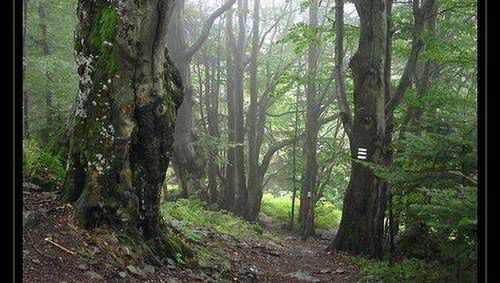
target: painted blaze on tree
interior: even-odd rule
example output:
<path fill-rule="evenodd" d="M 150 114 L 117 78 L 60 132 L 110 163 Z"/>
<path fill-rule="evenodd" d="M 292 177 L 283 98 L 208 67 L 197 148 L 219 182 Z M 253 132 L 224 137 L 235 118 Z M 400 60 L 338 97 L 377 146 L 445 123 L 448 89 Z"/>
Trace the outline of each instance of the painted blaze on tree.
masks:
<path fill-rule="evenodd" d="M 173 134 L 176 112 L 182 100 L 182 82 L 177 70 L 170 59 L 166 47 L 166 31 L 173 1 L 169 0 L 131 1 L 88 1 L 82 0 L 78 2 L 77 14 L 79 21 L 75 34 L 75 54 L 80 78 L 74 127 L 70 147 L 65 184 L 65 199 L 75 203 L 77 220 L 87 228 L 105 224 L 137 232 L 141 230 L 146 237 L 158 236 L 161 231 L 161 219 L 159 210 L 160 192 L 172 152 Z"/>

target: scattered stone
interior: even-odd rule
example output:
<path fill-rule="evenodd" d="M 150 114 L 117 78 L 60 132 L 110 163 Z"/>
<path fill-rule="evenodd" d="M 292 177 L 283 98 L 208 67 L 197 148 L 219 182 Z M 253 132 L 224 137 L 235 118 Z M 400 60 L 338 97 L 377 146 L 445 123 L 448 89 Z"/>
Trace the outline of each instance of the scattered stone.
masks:
<path fill-rule="evenodd" d="M 117 245 L 119 242 L 117 238 L 114 234 L 111 234 L 109 237 L 109 242 L 112 244 Z"/>
<path fill-rule="evenodd" d="M 121 271 L 121 272 L 118 273 L 120 277 L 125 278 L 127 276 L 126 272 Z"/>
<path fill-rule="evenodd" d="M 167 268 L 171 269 L 175 269 L 176 268 L 176 264 L 175 263 L 172 259 L 168 258 L 167 257 L 167 261 L 168 265 L 167 263 Z"/>
<path fill-rule="evenodd" d="M 38 214 L 32 211 L 27 211 L 29 212 L 23 212 L 23 231 L 26 231 L 34 227 L 40 223 L 40 218 Z"/>
<path fill-rule="evenodd" d="M 77 267 L 78 269 L 83 270 L 87 270 L 88 268 L 89 267 L 85 264 L 79 264 Z"/>
<path fill-rule="evenodd" d="M 319 272 L 319 273 L 324 274 L 329 273 L 332 271 L 328 268 L 323 268 L 325 269 L 321 269 Z"/>
<path fill-rule="evenodd" d="M 320 279 L 317 278 L 310 275 L 306 272 L 300 271 L 300 270 L 295 272 L 287 274 L 288 277 L 290 277 L 302 280 L 309 282 L 320 282 Z"/>
<path fill-rule="evenodd" d="M 45 213 L 49 212 L 49 209 L 42 207 L 40 208 L 39 208 L 36 210 L 40 213 Z"/>
<path fill-rule="evenodd" d="M 88 271 L 84 273 L 84 274 L 92 279 L 97 280 L 104 280 L 104 278 L 99 274 L 93 271 Z"/>
<path fill-rule="evenodd" d="M 337 274 L 342 274 L 346 271 L 344 269 L 340 268 L 335 271 Z"/>
<path fill-rule="evenodd" d="M 143 270 L 145 273 L 154 274 L 156 270 L 156 268 L 154 266 L 150 265 L 145 265 L 143 269 Z"/>
<path fill-rule="evenodd" d="M 41 189 L 41 187 L 35 184 L 27 182 L 24 182 L 23 185 L 23 189 L 29 191 L 40 191 Z"/>
<path fill-rule="evenodd" d="M 40 260 L 36 259 L 32 259 L 32 263 L 33 261 L 35 264 L 39 264 L 42 262 Z"/>
<path fill-rule="evenodd" d="M 130 266 L 127 266 L 127 268 L 132 274 L 142 277 L 146 277 L 146 274 L 140 269 L 139 268 L 132 265 L 128 265 Z"/>

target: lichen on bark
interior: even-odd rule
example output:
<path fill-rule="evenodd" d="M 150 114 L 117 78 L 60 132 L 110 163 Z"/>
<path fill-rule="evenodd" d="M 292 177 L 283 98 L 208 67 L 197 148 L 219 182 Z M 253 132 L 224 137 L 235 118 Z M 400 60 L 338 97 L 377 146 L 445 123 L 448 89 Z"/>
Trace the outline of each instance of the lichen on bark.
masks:
<path fill-rule="evenodd" d="M 159 0 L 140 2 L 129 0 L 112 1 L 102 0 L 94 1 L 80 0 L 77 11 L 79 22 L 75 35 L 75 54 L 80 78 L 77 105 L 70 145 L 65 183 L 65 200 L 75 203 L 77 221 L 88 229 L 102 225 L 141 234 L 146 239 L 163 239 L 163 224 L 159 209 L 159 196 L 173 149 L 173 132 L 177 110 L 182 101 L 183 86 L 178 72 L 169 57 L 165 42 L 166 30 L 172 4 L 171 0 Z"/>

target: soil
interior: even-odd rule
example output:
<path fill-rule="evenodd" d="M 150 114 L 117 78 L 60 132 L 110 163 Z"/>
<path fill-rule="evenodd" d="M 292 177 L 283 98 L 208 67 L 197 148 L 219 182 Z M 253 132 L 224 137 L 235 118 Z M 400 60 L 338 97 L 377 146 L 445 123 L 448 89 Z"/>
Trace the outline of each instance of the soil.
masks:
<path fill-rule="evenodd" d="M 240 239 L 228 235 L 220 234 L 210 229 L 205 229 L 206 237 L 199 243 L 189 243 L 191 247 L 209 251 L 205 256 L 190 260 L 184 265 L 176 264 L 171 259 L 160 262 L 150 263 L 127 249 L 111 234 L 104 231 L 87 231 L 78 227 L 72 217 L 73 208 L 60 202 L 58 192 L 42 192 L 31 186 L 23 186 L 23 223 L 27 223 L 23 233 L 23 282 L 54 282 L 58 283 L 81 282 L 269 282 L 295 283 L 302 282 L 363 282 L 358 267 L 350 263 L 345 254 L 325 252 L 324 248 L 329 240 L 325 238 L 303 241 L 295 234 L 270 223 L 264 222 L 263 228 L 273 235 L 272 239 L 268 237 L 260 237 Z"/>

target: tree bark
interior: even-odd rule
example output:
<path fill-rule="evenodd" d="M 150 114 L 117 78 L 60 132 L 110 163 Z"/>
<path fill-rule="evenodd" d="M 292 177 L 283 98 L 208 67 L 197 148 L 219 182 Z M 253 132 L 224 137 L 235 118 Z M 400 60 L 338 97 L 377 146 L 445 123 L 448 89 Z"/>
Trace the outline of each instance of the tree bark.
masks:
<path fill-rule="evenodd" d="M 307 74 L 308 80 L 306 91 L 306 124 L 305 154 L 306 162 L 305 167 L 303 188 L 305 197 L 301 200 L 304 201 L 304 210 L 305 216 L 302 220 L 300 231 L 304 240 L 311 236 L 315 236 L 314 217 L 314 212 L 316 193 L 316 187 L 317 169 L 318 169 L 316 152 L 317 148 L 317 135 L 318 129 L 319 107 L 316 96 L 317 91 L 316 80 L 317 67 L 318 63 L 319 49 L 314 42 L 309 44 L 308 53 L 308 70 Z M 315 29 L 318 25 L 318 0 L 313 0 L 309 8 L 309 25 Z M 315 38 L 320 35 L 315 30 Z"/>
<path fill-rule="evenodd" d="M 342 217 L 338 233 L 333 243 L 333 248 L 350 252 L 354 254 L 363 254 L 378 257 L 382 256 L 383 221 L 385 216 L 386 196 L 384 182 L 374 174 L 366 165 L 359 162 L 358 157 L 358 148 L 366 148 L 366 161 L 380 165 L 384 165 L 384 156 L 383 143 L 385 132 L 385 113 L 384 109 L 385 97 L 384 67 L 386 52 L 386 24 L 387 26 L 385 3 L 381 0 L 363 0 L 355 3 L 360 19 L 360 37 L 357 51 L 350 61 L 354 83 L 354 117 L 350 137 L 350 146 L 352 162 L 350 182 L 344 200 Z"/>
<path fill-rule="evenodd" d="M 96 2 L 80 0 L 77 9 L 79 23 L 76 30 L 75 51 L 80 79 L 76 111 L 65 180 L 65 199 L 75 203 L 76 220 L 87 229 L 104 224 L 131 232 L 140 232 L 147 240 L 161 236 L 160 192 L 173 149 L 173 135 L 176 112 L 182 101 L 182 79 L 170 58 L 166 47 L 166 32 L 173 2 L 169 0 L 135 1 L 122 1 L 118 3 L 101 0 Z"/>
<path fill-rule="evenodd" d="M 378 165 L 386 166 L 392 163 L 392 154 L 390 148 L 392 138 L 394 111 L 401 101 L 409 85 L 422 45 L 422 36 L 423 24 L 435 0 L 413 1 L 414 28 L 412 32 L 412 46 L 409 58 L 394 94 L 389 94 L 390 88 L 385 86 L 389 80 L 390 66 L 384 66 L 390 63 L 390 44 L 388 45 L 387 9 L 386 4 L 391 8 L 392 3 L 379 0 L 366 0 L 355 4 L 360 16 L 360 36 L 358 50 L 351 60 L 350 65 L 353 73 L 354 83 L 354 100 L 355 112 L 350 139 L 351 154 L 353 159 L 357 157 L 358 148 L 365 148 L 367 152 L 365 161 Z M 382 254 L 384 219 L 389 186 L 379 178 L 375 176 L 369 168 L 358 161 L 353 160 L 350 181 L 344 201 L 343 213 L 338 234 L 328 248 L 343 250 L 356 254 L 364 254 L 380 258 Z"/>
<path fill-rule="evenodd" d="M 245 216 L 247 210 L 248 194 L 246 183 L 244 156 L 244 138 L 245 132 L 243 111 L 244 93 L 243 83 L 244 77 L 244 60 L 245 46 L 246 12 L 248 5 L 248 0 L 238 0 L 238 25 L 239 29 L 238 34 L 238 39 L 234 49 L 233 47 L 234 67 L 233 71 L 234 81 L 234 105 L 235 109 L 234 114 L 234 133 L 235 137 L 234 154 L 235 194 L 236 192 L 234 212 L 241 216 Z"/>
<path fill-rule="evenodd" d="M 261 188 L 257 181 L 259 157 L 260 148 L 257 144 L 257 130 L 256 126 L 257 122 L 257 99 L 258 95 L 257 90 L 257 74 L 258 62 L 259 40 L 259 20 L 260 0 L 254 0 L 253 22 L 252 35 L 252 46 L 250 62 L 250 103 L 247 116 L 248 126 L 248 131 L 247 135 L 248 139 L 248 161 L 248 202 L 246 216 L 247 220 L 253 221 L 257 219 L 260 209 L 260 203 L 262 196 Z"/>
<path fill-rule="evenodd" d="M 184 19 L 184 0 L 179 0 L 175 6 L 167 37 L 168 37 L 168 44 L 172 54 L 172 58 L 181 73 L 185 89 L 184 98 L 183 102 L 180 108 L 178 117 L 175 128 L 175 134 L 174 157 L 175 161 L 178 166 L 179 178 L 181 182 L 182 194 L 186 198 L 197 188 L 201 188 L 202 184 L 203 168 L 196 163 L 197 154 L 193 146 L 194 140 L 192 133 L 193 123 L 194 94 L 189 67 L 193 56 L 203 45 L 207 39 L 214 21 L 226 11 L 232 7 L 236 0 L 229 0 L 222 6 L 211 14 L 203 26 L 202 32 L 196 41 L 190 46 L 188 45 L 185 34 Z"/>

